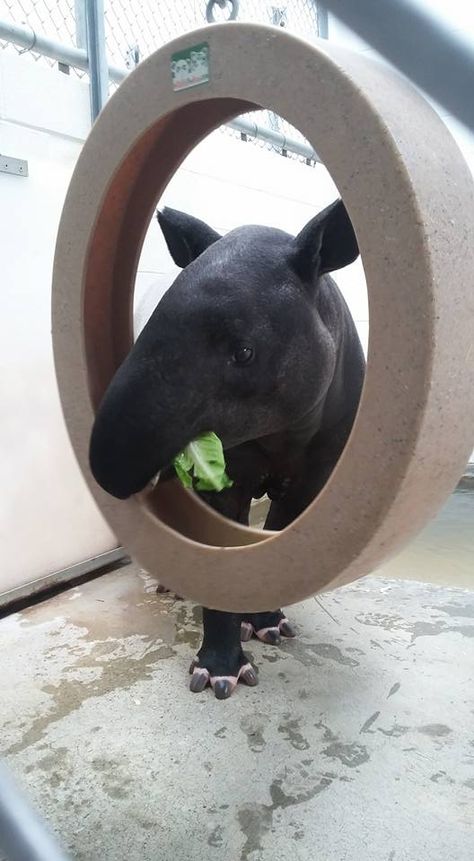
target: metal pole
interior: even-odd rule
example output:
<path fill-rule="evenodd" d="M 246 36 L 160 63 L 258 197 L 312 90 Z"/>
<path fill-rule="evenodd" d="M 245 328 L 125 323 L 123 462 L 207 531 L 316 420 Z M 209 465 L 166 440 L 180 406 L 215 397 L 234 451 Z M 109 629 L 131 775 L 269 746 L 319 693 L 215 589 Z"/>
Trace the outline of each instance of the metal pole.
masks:
<path fill-rule="evenodd" d="M 414 0 L 323 0 L 329 11 L 375 48 L 424 91 L 474 131 L 474 45 L 461 33 L 448 29 L 441 20 L 434 18 Z"/>
<path fill-rule="evenodd" d="M 87 51 L 89 62 L 91 109 L 92 121 L 96 119 L 108 99 L 109 75 L 106 53 L 104 15 L 104 0 L 85 0 L 87 45 Z"/>
<path fill-rule="evenodd" d="M 328 15 L 328 11 L 326 7 L 319 2 L 317 2 L 316 5 L 317 13 L 318 35 L 320 38 L 327 39 L 329 38 Z"/>
<path fill-rule="evenodd" d="M 86 48 L 87 44 L 87 32 L 86 21 L 85 0 L 74 0 L 75 12 L 75 26 L 76 44 L 78 48 Z"/>
<path fill-rule="evenodd" d="M 301 156 L 312 161 L 320 162 L 320 158 L 312 147 L 307 143 L 301 142 L 288 138 L 283 134 L 265 126 L 261 126 L 255 122 L 248 119 L 240 118 L 229 122 L 227 125 L 243 134 L 262 140 L 284 150 Z"/>
<path fill-rule="evenodd" d="M 0 20 L 0 38 L 25 49 L 29 50 L 57 61 L 85 71 L 89 71 L 89 64 L 86 50 L 63 44 L 37 33 L 34 29 L 28 26 L 21 26 L 5 20 Z M 115 66 L 109 66 L 109 79 L 119 84 L 127 76 L 128 71 Z"/>
<path fill-rule="evenodd" d="M 20 792 L 4 766 L 0 764 L 0 848 L 9 861 L 68 861 L 67 857 Z"/>

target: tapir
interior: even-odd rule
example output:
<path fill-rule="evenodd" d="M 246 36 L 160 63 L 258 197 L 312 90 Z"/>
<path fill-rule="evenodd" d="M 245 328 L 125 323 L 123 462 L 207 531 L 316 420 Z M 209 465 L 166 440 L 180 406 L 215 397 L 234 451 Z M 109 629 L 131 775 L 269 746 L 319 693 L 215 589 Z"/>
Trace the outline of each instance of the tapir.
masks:
<path fill-rule="evenodd" d="M 164 294 L 106 391 L 94 421 L 90 443 L 90 466 L 97 483 L 115 498 L 124 499 L 143 490 L 159 474 L 164 481 L 174 474 L 170 466 L 178 453 L 201 433 L 213 431 L 222 439 L 231 487 L 219 492 L 200 493 L 205 502 L 226 517 L 247 525 L 252 500 L 267 495 L 271 501 L 264 528 L 279 531 L 302 513 L 326 483 L 345 446 L 357 411 L 365 373 L 364 355 L 354 321 L 339 289 L 329 274 L 353 262 L 360 255 L 355 233 L 343 202 L 338 199 L 310 220 L 296 236 L 265 226 L 242 226 L 223 236 L 199 219 L 167 207 L 156 214 L 170 254 L 182 271 Z M 252 635 L 273 644 L 296 633 L 281 608 L 246 616 L 203 608 L 203 642 L 191 667 L 191 691 L 202 691 L 209 683 L 218 699 L 230 697 L 239 680 L 249 685 L 257 684 L 258 674 L 241 647 Z"/>

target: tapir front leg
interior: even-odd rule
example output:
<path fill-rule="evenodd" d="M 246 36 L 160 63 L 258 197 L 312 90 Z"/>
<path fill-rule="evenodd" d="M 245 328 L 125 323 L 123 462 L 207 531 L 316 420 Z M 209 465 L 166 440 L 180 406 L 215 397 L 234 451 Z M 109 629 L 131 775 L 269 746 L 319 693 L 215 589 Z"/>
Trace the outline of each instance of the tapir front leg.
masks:
<path fill-rule="evenodd" d="M 241 615 L 203 608 L 203 622 L 204 632 L 203 643 L 190 669 L 192 676 L 190 686 L 191 691 L 200 693 L 209 683 L 213 689 L 216 698 L 221 699 L 229 698 L 240 680 L 253 687 L 258 681 L 257 673 L 241 648 Z"/>
<path fill-rule="evenodd" d="M 229 697 L 233 692 L 239 680 L 253 686 L 258 683 L 257 673 L 242 649 L 241 642 L 249 639 L 254 635 L 265 642 L 275 644 L 280 641 L 281 635 L 289 637 L 295 634 L 284 614 L 281 610 L 254 614 L 235 614 L 203 608 L 203 626 L 204 630 L 203 643 L 190 669 L 192 675 L 190 689 L 194 692 L 201 692 L 208 684 L 213 688 L 216 698 L 223 699 Z M 248 490 L 235 486 L 218 494 L 212 493 L 199 494 L 208 504 L 220 513 L 244 525 L 248 525 L 251 500 Z"/>
<path fill-rule="evenodd" d="M 233 692 L 239 680 L 251 686 L 258 684 L 257 674 L 241 647 L 241 615 L 232 613 L 203 608 L 203 642 L 190 668 L 191 677 L 190 688 L 192 692 L 201 692 L 209 683 L 218 699 L 228 698 Z M 200 493 L 201 498 L 215 510 L 227 517 L 244 525 L 248 525 L 251 497 L 242 487 L 235 486 L 220 493 Z"/>

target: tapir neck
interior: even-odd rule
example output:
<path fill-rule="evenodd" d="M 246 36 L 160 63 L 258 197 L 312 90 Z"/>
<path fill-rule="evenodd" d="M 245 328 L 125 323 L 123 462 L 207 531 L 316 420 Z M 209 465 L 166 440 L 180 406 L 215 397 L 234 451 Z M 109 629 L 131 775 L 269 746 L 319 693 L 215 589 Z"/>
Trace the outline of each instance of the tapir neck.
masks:
<path fill-rule="evenodd" d="M 319 402 L 315 403 L 307 413 L 282 431 L 267 436 L 257 440 L 257 444 L 273 460 L 278 460 L 280 468 L 285 464 L 289 470 L 298 463 L 313 439 L 321 428 L 325 398 L 322 398 Z"/>

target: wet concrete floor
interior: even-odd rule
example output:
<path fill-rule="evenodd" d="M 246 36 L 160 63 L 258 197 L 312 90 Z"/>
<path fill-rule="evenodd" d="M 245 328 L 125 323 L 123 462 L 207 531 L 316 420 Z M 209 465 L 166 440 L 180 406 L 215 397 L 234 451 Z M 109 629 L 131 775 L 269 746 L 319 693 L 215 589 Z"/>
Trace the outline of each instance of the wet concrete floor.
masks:
<path fill-rule="evenodd" d="M 258 688 L 240 687 L 229 701 L 216 701 L 209 692 L 189 694 L 187 668 L 200 640 L 199 609 L 166 595 L 156 596 L 156 581 L 131 565 L 0 621 L 0 751 L 75 861 L 213 861 L 267 861 L 293 859 L 327 861 L 472 861 L 474 850 L 474 592 L 465 587 L 472 585 L 474 494 L 468 488 L 454 495 L 438 518 L 408 550 L 373 577 L 291 608 L 289 615 L 298 626 L 299 638 L 276 649 L 253 641 L 248 650 L 261 672 Z"/>

